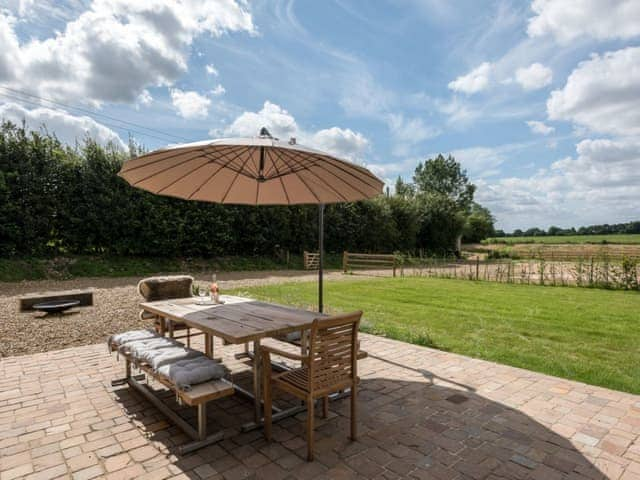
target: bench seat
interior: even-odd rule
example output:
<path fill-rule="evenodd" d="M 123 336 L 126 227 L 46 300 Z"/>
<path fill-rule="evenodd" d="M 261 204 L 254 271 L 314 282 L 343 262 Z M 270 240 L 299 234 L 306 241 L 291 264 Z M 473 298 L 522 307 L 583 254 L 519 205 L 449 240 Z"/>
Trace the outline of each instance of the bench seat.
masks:
<path fill-rule="evenodd" d="M 229 396 L 235 393 L 234 385 L 224 378 L 212 380 L 192 385 L 189 390 L 182 390 L 176 387 L 168 378 L 155 372 L 149 364 L 142 362 L 135 362 L 138 369 L 149 377 L 154 379 L 167 388 L 174 392 L 179 403 L 185 405 L 198 408 L 197 429 L 193 427 L 163 402 L 148 385 L 141 383 L 131 374 L 132 364 L 135 360 L 126 349 L 118 349 L 118 345 L 110 344 L 111 351 L 119 351 L 119 355 L 125 359 L 125 378 L 113 381 L 112 385 L 118 385 L 127 384 L 145 397 L 159 410 L 194 440 L 182 446 L 178 450 L 183 454 L 206 446 L 223 439 L 223 432 L 218 432 L 207 435 L 206 405 L 210 401 Z"/>

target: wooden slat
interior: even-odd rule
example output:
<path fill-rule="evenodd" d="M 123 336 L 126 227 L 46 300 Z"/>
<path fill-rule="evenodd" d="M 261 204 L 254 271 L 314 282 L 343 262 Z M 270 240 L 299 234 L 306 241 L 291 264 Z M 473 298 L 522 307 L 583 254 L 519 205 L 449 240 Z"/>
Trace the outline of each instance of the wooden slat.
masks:
<path fill-rule="evenodd" d="M 191 327 L 224 339 L 231 343 L 243 343 L 266 337 L 272 337 L 309 328 L 314 319 L 324 316 L 318 313 L 231 296 L 221 296 L 226 303 L 221 305 L 197 305 L 198 298 L 192 298 L 155 302 L 147 302 L 140 304 L 143 309 L 159 316 L 182 322 Z"/>

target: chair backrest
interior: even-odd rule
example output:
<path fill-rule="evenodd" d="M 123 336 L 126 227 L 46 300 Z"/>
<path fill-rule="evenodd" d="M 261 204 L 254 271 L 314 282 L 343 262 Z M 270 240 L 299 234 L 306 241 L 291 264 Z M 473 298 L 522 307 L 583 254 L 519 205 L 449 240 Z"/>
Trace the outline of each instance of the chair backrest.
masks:
<path fill-rule="evenodd" d="M 338 315 L 326 318 L 315 319 L 312 326 L 309 341 L 309 372 L 310 388 L 314 391 L 329 389 L 335 386 L 353 381 L 357 378 L 357 356 L 358 344 L 357 335 L 362 311 L 357 311 L 351 313 Z"/>
<path fill-rule="evenodd" d="M 192 291 L 193 277 L 185 275 L 176 275 L 174 276 L 160 276 L 144 278 L 138 284 L 138 291 L 143 298 L 147 301 L 152 301 L 165 300 L 179 298 L 184 298 L 192 296 Z"/>

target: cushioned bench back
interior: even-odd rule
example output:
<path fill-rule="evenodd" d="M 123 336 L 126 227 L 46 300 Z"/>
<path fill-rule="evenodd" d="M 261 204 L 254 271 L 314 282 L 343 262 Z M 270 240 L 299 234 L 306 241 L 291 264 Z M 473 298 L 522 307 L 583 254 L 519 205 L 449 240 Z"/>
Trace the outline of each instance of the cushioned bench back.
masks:
<path fill-rule="evenodd" d="M 193 277 L 185 275 L 176 275 L 174 276 L 161 276 L 149 277 L 141 280 L 138 284 L 138 291 L 143 298 L 147 301 L 154 301 L 178 298 L 192 297 L 192 291 Z"/>

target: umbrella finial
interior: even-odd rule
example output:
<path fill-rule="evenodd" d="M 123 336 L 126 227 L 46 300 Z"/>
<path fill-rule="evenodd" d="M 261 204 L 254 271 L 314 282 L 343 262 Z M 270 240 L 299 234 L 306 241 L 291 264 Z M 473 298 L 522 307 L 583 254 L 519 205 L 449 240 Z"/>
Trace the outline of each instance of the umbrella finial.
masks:
<path fill-rule="evenodd" d="M 262 137 L 269 138 L 273 138 L 272 136 L 266 127 L 262 127 L 260 130 L 259 136 Z"/>

